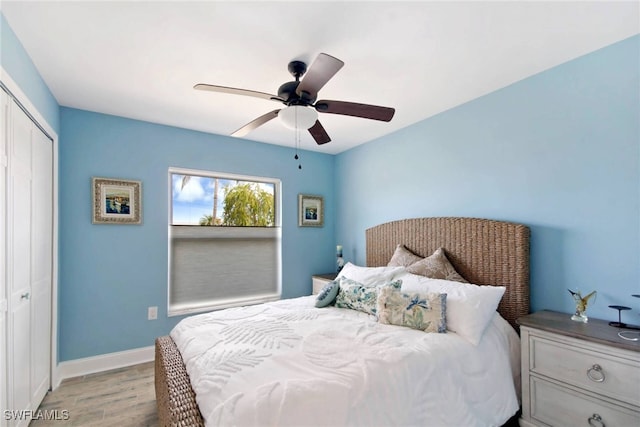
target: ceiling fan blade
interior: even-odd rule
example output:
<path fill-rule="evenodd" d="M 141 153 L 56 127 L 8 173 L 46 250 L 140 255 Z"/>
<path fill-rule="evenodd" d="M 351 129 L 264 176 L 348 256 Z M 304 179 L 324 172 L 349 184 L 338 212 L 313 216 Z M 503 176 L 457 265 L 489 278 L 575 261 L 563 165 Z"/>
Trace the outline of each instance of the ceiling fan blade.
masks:
<path fill-rule="evenodd" d="M 395 112 L 394 108 L 371 105 L 340 101 L 326 100 L 319 100 L 314 106 L 318 112 L 345 115 L 376 120 L 388 122 L 393 118 Z"/>
<path fill-rule="evenodd" d="M 326 144 L 331 141 L 331 140 L 324 128 L 317 119 L 315 123 L 311 128 L 307 129 L 318 145 Z"/>
<path fill-rule="evenodd" d="M 259 117 L 250 122 L 242 127 L 231 134 L 231 136 L 236 137 L 242 137 L 246 135 L 260 126 L 275 118 L 280 110 L 274 110 Z"/>
<path fill-rule="evenodd" d="M 269 100 L 273 100 L 283 102 L 284 100 L 278 96 L 262 92 L 255 91 L 222 86 L 213 85 L 200 83 L 195 85 L 193 89 L 208 91 L 224 93 L 239 95 L 249 96 L 261 98 Z"/>
<path fill-rule="evenodd" d="M 344 62 L 332 56 L 322 53 L 321 52 L 311 65 L 299 84 L 296 90 L 297 95 L 302 95 L 302 92 L 307 92 L 313 97 L 317 96 L 318 91 L 343 67 Z"/>

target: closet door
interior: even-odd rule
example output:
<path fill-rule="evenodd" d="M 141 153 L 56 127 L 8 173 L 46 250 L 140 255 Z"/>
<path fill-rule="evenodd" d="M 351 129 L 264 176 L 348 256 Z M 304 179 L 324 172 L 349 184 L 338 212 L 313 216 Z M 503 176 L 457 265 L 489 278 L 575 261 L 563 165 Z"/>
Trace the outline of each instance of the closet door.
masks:
<path fill-rule="evenodd" d="M 50 374 L 52 278 L 52 256 L 53 196 L 52 192 L 53 180 L 53 148 L 52 143 L 36 126 L 32 125 L 32 141 L 31 220 L 31 375 L 31 400 L 33 405 L 39 405 L 48 390 L 50 382 Z"/>
<path fill-rule="evenodd" d="M 53 144 L 14 101 L 10 99 L 7 114 L 7 142 L 6 225 L 7 292 L 8 296 L 7 345 L 7 402 L 10 410 L 36 410 L 44 397 L 50 385 L 52 275 L 53 200 Z M 23 419 L 8 424 L 21 426 L 27 422 Z"/>
<path fill-rule="evenodd" d="M 8 306 L 6 281 L 7 277 L 6 261 L 6 244 L 7 240 L 6 231 L 6 204 L 7 170 L 8 159 L 7 150 L 8 128 L 8 105 L 9 99 L 4 90 L 0 90 L 0 411 L 8 410 L 7 393 L 6 385 L 7 383 L 7 348 L 6 344 L 7 336 L 7 310 Z M 6 426 L 6 421 L 3 416 L 0 420 L 0 426 Z"/>
<path fill-rule="evenodd" d="M 20 108 L 13 104 L 10 111 L 9 165 L 8 190 L 8 258 L 8 262 L 9 326 L 9 345 L 10 403 L 11 409 L 18 410 L 36 409 L 31 407 L 31 211 L 31 157 L 32 153 L 31 136 L 33 124 Z"/>

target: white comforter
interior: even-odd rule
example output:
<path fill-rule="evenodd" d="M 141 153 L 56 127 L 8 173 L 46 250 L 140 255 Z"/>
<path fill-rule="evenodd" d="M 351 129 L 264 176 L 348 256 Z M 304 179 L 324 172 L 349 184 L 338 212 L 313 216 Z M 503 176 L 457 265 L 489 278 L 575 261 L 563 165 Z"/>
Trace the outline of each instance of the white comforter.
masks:
<path fill-rule="evenodd" d="M 207 426 L 299 426 L 303 425 L 334 426 L 350 425 L 357 426 L 478 426 L 501 425 L 518 410 L 518 401 L 514 379 L 519 377 L 518 337 L 510 326 L 497 313 L 477 348 L 454 333 L 430 334 L 403 327 L 379 324 L 373 317 L 357 311 L 332 307 L 319 309 L 314 307 L 314 297 L 304 297 L 253 306 L 236 308 L 185 318 L 170 332 L 183 357 L 202 414 Z"/>

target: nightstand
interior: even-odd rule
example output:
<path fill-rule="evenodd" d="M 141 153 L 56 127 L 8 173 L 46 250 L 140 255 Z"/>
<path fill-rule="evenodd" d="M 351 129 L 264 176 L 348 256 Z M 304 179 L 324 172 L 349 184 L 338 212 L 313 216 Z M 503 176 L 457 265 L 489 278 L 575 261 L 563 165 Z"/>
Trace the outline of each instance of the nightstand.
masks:
<path fill-rule="evenodd" d="M 624 329 L 611 327 L 605 320 L 591 319 L 586 323 L 572 322 L 570 314 L 542 311 L 517 319 L 521 332 L 522 394 L 522 414 L 520 425 L 524 427 L 541 426 L 583 426 L 587 427 L 640 426 L 640 342 L 626 341 L 616 334 Z"/>
<path fill-rule="evenodd" d="M 338 273 L 328 273 L 324 274 L 312 275 L 312 294 L 315 295 L 319 293 L 326 284 L 332 281 L 337 277 Z"/>

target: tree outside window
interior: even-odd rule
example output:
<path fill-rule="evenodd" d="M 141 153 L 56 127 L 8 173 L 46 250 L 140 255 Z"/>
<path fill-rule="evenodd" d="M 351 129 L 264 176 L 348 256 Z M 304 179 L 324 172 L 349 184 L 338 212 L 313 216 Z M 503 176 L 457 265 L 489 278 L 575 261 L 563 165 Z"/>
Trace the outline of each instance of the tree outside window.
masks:
<path fill-rule="evenodd" d="M 275 187 L 273 183 L 235 180 L 217 177 L 177 174 L 171 174 L 172 184 L 172 225 L 230 226 L 251 227 L 275 227 Z"/>

